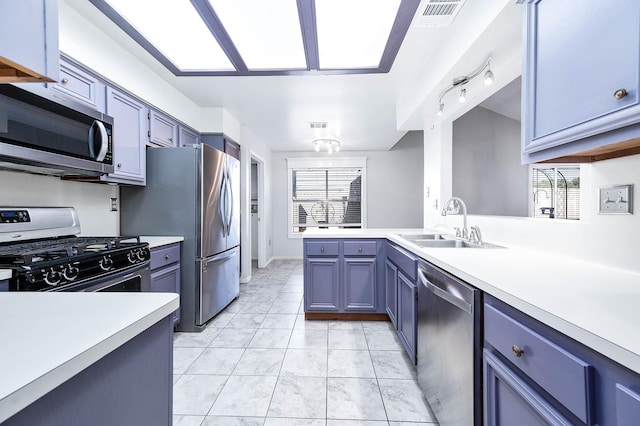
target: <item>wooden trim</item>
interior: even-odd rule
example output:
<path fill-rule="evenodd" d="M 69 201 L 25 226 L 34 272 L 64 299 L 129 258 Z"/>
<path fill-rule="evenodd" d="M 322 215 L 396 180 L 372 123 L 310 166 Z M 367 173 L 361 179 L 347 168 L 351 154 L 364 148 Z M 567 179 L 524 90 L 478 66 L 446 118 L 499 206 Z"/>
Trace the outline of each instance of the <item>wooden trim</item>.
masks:
<path fill-rule="evenodd" d="M 572 155 L 555 158 L 540 162 L 542 163 L 587 163 L 622 157 L 625 156 L 640 154 L 640 138 L 637 138 L 620 142 L 579 152 Z"/>
<path fill-rule="evenodd" d="M 335 320 L 358 321 L 390 321 L 388 315 L 385 313 L 331 313 L 309 312 L 305 312 L 305 320 Z"/>
<path fill-rule="evenodd" d="M 39 74 L 6 58 L 0 55 L 0 83 L 25 82 L 54 82 L 54 80 Z"/>

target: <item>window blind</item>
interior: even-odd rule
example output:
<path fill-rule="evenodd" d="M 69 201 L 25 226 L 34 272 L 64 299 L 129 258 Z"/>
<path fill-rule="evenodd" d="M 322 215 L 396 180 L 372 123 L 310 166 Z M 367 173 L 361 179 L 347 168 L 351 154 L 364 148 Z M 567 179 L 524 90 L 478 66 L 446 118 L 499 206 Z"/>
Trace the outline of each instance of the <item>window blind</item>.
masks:
<path fill-rule="evenodd" d="M 325 228 L 333 227 L 350 228 L 362 228 L 362 170 L 358 168 L 308 168 L 308 169 L 292 169 L 292 224 L 294 232 L 304 232 L 308 227 Z"/>

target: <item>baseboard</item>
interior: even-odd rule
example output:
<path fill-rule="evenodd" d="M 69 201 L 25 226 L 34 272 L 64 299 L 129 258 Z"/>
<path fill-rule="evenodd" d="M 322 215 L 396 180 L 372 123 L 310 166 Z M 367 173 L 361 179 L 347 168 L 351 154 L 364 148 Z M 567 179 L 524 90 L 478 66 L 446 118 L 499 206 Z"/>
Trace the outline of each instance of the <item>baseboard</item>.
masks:
<path fill-rule="evenodd" d="M 389 321 L 389 318 L 387 314 L 379 313 L 329 313 L 309 312 L 305 312 L 305 320 L 336 320 L 359 321 Z"/>

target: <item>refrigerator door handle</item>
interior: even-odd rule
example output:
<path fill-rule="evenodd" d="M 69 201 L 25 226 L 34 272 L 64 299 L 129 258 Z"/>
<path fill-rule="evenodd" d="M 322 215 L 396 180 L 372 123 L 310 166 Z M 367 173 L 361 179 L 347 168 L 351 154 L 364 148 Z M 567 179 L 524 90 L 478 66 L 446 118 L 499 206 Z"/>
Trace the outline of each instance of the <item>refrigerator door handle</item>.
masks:
<path fill-rule="evenodd" d="M 226 221 L 226 186 L 227 188 L 226 181 L 226 173 L 222 172 L 222 180 L 220 190 L 220 199 L 219 206 L 222 223 L 222 229 L 223 237 L 226 237 L 227 228 Z"/>
<path fill-rule="evenodd" d="M 234 195 L 231 186 L 231 178 L 227 175 L 226 183 L 227 185 L 227 190 L 226 194 L 228 205 L 228 210 L 229 210 L 227 222 L 227 236 L 229 236 L 231 232 L 231 227 L 233 219 L 234 209 Z"/>
<path fill-rule="evenodd" d="M 237 254 L 239 250 L 238 248 L 234 248 L 223 253 L 204 260 L 204 270 L 208 266 L 213 263 L 219 262 L 228 258 L 232 257 Z"/>

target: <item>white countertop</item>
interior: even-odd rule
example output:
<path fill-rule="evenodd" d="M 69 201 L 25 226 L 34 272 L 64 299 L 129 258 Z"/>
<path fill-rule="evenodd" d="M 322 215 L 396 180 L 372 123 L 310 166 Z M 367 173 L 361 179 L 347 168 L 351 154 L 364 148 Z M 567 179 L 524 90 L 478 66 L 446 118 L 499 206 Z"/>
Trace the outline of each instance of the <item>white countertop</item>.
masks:
<path fill-rule="evenodd" d="M 422 248 L 397 235 L 434 232 L 433 230 L 411 229 L 364 229 L 340 231 L 321 230 L 310 233 L 305 232 L 304 238 L 386 238 L 480 289 L 490 294 L 640 374 L 640 274 L 579 260 L 513 246 L 493 249 Z M 498 241 L 487 242 L 503 245 Z"/>
<path fill-rule="evenodd" d="M 149 248 L 154 248 L 179 242 L 184 241 L 184 236 L 140 236 L 141 242 L 149 243 Z"/>
<path fill-rule="evenodd" d="M 11 278 L 12 274 L 12 270 L 10 269 L 0 269 L 0 280 L 5 280 Z"/>
<path fill-rule="evenodd" d="M 179 305 L 177 293 L 102 293 L 12 292 L 0 293 L 0 311 L 2 315 L 0 328 L 0 423 L 27 406 L 56 387 L 176 310 Z"/>

